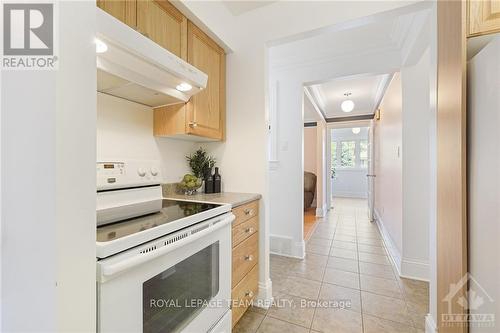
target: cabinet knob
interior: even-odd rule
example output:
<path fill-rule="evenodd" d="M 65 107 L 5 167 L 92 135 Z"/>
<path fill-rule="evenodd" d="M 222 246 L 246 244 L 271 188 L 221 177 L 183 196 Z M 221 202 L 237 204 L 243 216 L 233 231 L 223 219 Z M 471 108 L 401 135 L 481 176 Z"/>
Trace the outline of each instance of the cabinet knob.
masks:
<path fill-rule="evenodd" d="M 251 255 L 245 255 L 244 260 L 247 261 L 253 261 L 253 256 Z"/>
<path fill-rule="evenodd" d="M 254 211 L 251 209 L 245 209 L 244 212 L 245 215 L 249 215 Z"/>
<path fill-rule="evenodd" d="M 197 127 L 197 123 L 195 122 L 190 122 L 189 125 L 189 127 L 193 128 Z"/>
<path fill-rule="evenodd" d="M 254 228 L 247 228 L 246 230 L 245 228 L 245 233 L 252 233 L 254 230 Z"/>
<path fill-rule="evenodd" d="M 253 297 L 254 293 L 252 291 L 249 291 L 245 292 L 245 297 Z"/>

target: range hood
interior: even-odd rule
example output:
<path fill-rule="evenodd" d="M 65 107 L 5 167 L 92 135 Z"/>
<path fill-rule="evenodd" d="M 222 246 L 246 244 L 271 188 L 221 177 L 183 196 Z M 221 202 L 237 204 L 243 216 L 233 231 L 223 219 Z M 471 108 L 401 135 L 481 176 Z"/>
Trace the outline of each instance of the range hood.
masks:
<path fill-rule="evenodd" d="M 96 8 L 97 30 L 96 38 L 97 48 L 97 91 L 153 107 L 162 106 L 187 102 L 191 97 L 206 87 L 208 76 L 204 73 L 118 20 L 101 9 Z"/>

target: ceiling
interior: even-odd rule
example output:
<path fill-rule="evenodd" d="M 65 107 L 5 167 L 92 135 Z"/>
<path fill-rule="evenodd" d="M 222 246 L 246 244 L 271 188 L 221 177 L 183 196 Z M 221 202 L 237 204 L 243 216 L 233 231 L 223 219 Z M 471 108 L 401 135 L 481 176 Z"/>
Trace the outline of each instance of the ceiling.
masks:
<path fill-rule="evenodd" d="M 222 1 L 222 2 L 234 16 L 238 16 L 245 13 L 256 9 L 265 6 L 269 5 L 277 1 L 260 1 L 256 0 L 258 1 Z"/>
<path fill-rule="evenodd" d="M 305 93 L 304 95 L 304 121 L 305 123 L 312 122 L 316 122 L 322 120 L 322 118 L 318 113 L 309 99 Z"/>
<path fill-rule="evenodd" d="M 330 118 L 365 115 L 373 115 L 382 98 L 389 81 L 392 76 L 391 74 L 364 74 L 361 75 L 339 78 L 320 84 L 309 86 L 308 89 L 316 105 L 322 112 L 326 118 Z M 348 98 L 354 102 L 354 110 L 348 113 L 341 110 L 341 103 Z M 346 97 L 345 93 L 350 93 L 350 96 Z"/>

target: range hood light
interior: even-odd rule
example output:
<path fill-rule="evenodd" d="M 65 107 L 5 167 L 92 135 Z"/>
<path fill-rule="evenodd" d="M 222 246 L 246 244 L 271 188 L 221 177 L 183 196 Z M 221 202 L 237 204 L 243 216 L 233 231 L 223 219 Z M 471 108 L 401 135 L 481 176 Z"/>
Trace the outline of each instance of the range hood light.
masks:
<path fill-rule="evenodd" d="M 176 89 L 179 91 L 184 92 L 189 91 L 193 88 L 192 87 L 190 84 L 186 83 L 182 83 L 178 85 L 177 84 Z"/>
<path fill-rule="evenodd" d="M 104 53 L 108 50 L 108 46 L 102 41 L 96 38 L 95 40 L 96 48 L 96 53 L 101 54 L 99 53 Z"/>

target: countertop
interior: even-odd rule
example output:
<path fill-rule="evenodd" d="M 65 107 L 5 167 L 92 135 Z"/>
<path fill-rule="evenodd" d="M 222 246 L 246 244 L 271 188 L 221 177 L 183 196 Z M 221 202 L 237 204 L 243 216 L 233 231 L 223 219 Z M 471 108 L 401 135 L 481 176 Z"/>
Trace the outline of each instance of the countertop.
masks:
<path fill-rule="evenodd" d="M 234 208 L 252 201 L 257 200 L 261 198 L 261 194 L 247 193 L 224 192 L 222 193 L 216 193 L 210 194 L 200 193 L 193 195 L 188 195 L 172 193 L 164 194 L 164 198 L 169 199 L 186 200 L 207 202 L 214 203 L 219 203 L 230 204 Z"/>

